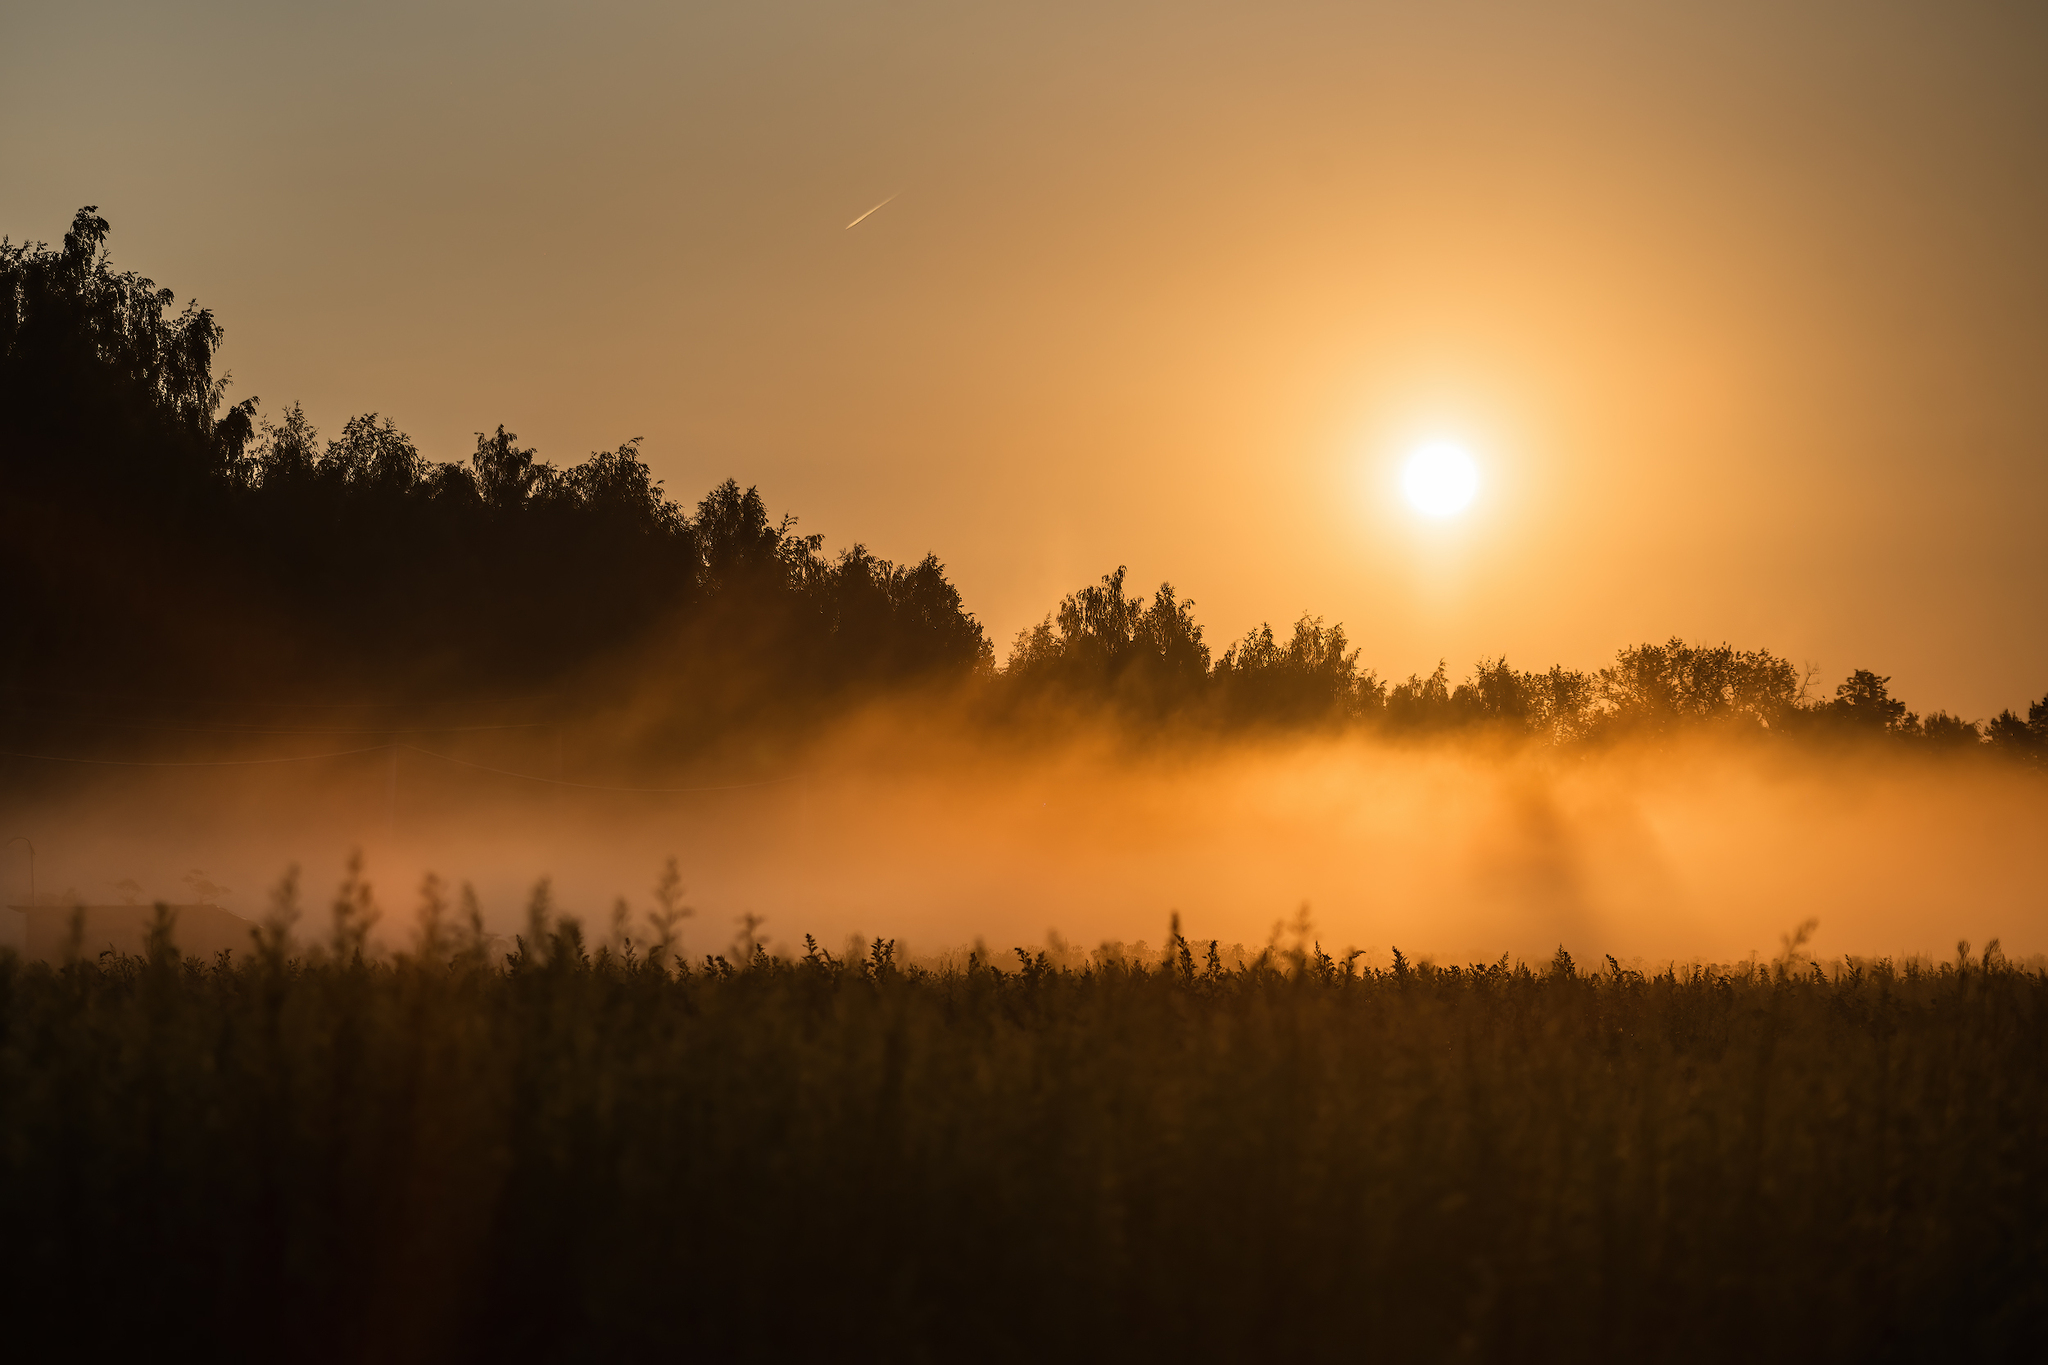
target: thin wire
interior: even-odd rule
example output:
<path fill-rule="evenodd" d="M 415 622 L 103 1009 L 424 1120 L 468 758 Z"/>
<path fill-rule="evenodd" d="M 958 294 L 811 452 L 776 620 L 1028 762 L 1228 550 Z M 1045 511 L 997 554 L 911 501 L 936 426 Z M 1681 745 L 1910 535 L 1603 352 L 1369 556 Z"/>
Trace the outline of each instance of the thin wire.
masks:
<path fill-rule="evenodd" d="M 678 794 L 756 789 L 780 785 L 799 780 L 801 774 L 755 782 L 683 787 L 626 787 L 573 782 L 493 767 L 426 750 L 410 744 L 397 745 L 423 755 L 468 768 L 545 784 L 595 791 L 652 794 Z"/>
<path fill-rule="evenodd" d="M 341 701 L 328 702 L 249 698 L 237 698 L 238 705 L 290 709 L 368 709 L 390 705 L 389 700 Z M 556 694 L 531 694 L 526 696 L 464 699 L 462 704 L 478 704 L 486 706 L 506 706 L 531 702 L 545 702 L 555 700 Z M 70 697 L 76 694 L 72 689 L 39 688 L 7 686 L 0 688 L 0 696 Z M 162 697 L 128 693 L 124 694 L 97 694 L 104 698 L 152 703 L 161 701 Z"/>
<path fill-rule="evenodd" d="M 342 751 L 264 759 L 196 761 L 147 761 L 113 760 L 57 756 L 0 750 L 0 757 L 84 765 L 153 768 L 210 768 L 271 765 L 387 751 L 394 746 L 377 745 Z"/>
<path fill-rule="evenodd" d="M 41 715 L 63 721 L 178 732 L 207 733 L 296 734 L 430 734 L 496 731 L 545 727 L 552 722 L 507 723 L 490 725 L 322 727 L 265 727 L 230 725 L 190 725 L 173 722 L 95 717 L 44 711 Z"/>
<path fill-rule="evenodd" d="M 212 768 L 271 765 L 404 749 L 459 766 L 528 781 L 583 790 L 643 794 L 683 794 L 758 789 L 799 781 L 801 774 L 755 782 L 679 787 L 631 787 L 572 782 L 480 764 L 401 742 L 325 753 L 266 759 L 197 761 L 135 761 L 66 757 L 0 750 L 0 757 L 85 765 L 148 768 Z"/>

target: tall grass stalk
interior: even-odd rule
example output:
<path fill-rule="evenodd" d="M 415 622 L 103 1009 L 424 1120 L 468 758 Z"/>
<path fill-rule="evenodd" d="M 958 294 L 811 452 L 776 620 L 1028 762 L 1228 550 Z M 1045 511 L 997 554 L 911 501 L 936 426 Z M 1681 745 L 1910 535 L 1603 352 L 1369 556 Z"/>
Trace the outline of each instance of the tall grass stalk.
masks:
<path fill-rule="evenodd" d="M 1161 960 L 1061 968 L 1031 954 L 1006 971 L 977 953 L 960 971 L 908 968 L 880 941 L 865 956 L 674 963 L 663 949 L 591 947 L 539 897 L 515 952 L 491 961 L 476 918 L 454 923 L 436 886 L 415 955 L 366 960 L 358 895 L 340 898 L 328 948 L 292 957 L 282 914 L 247 960 L 181 961 L 161 933 L 146 956 L 44 966 L 0 959 L 0 1278 L 25 1336 L 277 1359 L 873 1355 L 902 1359 L 1454 1359 L 2007 1358 L 2037 1348 L 2048 1313 L 2048 979 L 1988 952 L 1940 966 L 1780 961 L 1725 970 L 1581 971 L 1562 950 L 1551 964 L 1367 969 L 1311 951 L 1228 966 L 1178 937 Z"/>

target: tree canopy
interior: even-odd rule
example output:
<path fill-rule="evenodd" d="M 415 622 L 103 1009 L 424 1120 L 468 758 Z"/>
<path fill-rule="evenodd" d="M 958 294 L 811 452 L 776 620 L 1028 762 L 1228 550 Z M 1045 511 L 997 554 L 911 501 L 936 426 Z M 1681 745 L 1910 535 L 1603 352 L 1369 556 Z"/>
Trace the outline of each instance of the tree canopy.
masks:
<path fill-rule="evenodd" d="M 359 414 L 326 440 L 296 404 L 265 422 L 254 397 L 226 407 L 229 378 L 212 370 L 223 332 L 211 313 L 110 264 L 107 221 L 85 208 L 60 247 L 0 243 L 0 465 L 8 490 L 0 552 L 28 619 L 9 639 L 6 686 L 72 694 L 125 689 L 142 664 L 155 692 L 511 695 L 552 684 L 626 655 L 678 662 L 710 652 L 795 701 L 988 668 L 990 648 L 935 555 L 901 566 L 857 546 L 832 560 L 822 556 L 822 539 L 770 515 L 758 490 L 724 481 L 687 513 L 671 501 L 642 458 L 637 437 L 566 468 L 547 463 L 502 425 L 479 435 L 467 461 L 435 463 L 387 416 Z"/>
<path fill-rule="evenodd" d="M 1557 743 L 1711 728 L 1729 733 L 1863 736 L 1953 748 L 1986 745 L 2034 763 L 2048 759 L 2048 698 L 1980 724 L 1938 712 L 1922 720 L 1889 693 L 1891 678 L 1859 668 L 1821 700 L 1808 673 L 1769 651 L 1673 640 L 1623 648 L 1607 668 L 1524 670 L 1490 657 L 1455 683 L 1446 665 L 1393 682 L 1366 668 L 1345 626 L 1305 612 L 1283 633 L 1264 623 L 1214 656 L 1190 601 L 1165 582 L 1147 599 L 1119 566 L 1016 635 L 1004 667 L 936 555 L 896 564 L 855 543 L 835 556 L 752 488 L 725 479 L 687 511 L 670 498 L 631 439 L 561 468 L 501 424 L 479 433 L 465 460 L 431 460 L 388 415 L 360 413 L 325 439 L 296 403 L 265 419 L 254 396 L 229 404 L 230 376 L 214 373 L 223 330 L 211 312 L 110 261 L 108 222 L 87 206 L 58 246 L 0 241 L 0 559 L 14 608 L 0 679 L 7 696 L 77 699 L 116 693 L 226 704 L 253 697 L 504 697 L 627 675 L 711 724 L 831 707 L 904 687 L 963 687 L 1009 718 L 1085 710 L 1131 723 L 1242 729 L 1376 727 L 1398 735 L 1487 730 Z"/>

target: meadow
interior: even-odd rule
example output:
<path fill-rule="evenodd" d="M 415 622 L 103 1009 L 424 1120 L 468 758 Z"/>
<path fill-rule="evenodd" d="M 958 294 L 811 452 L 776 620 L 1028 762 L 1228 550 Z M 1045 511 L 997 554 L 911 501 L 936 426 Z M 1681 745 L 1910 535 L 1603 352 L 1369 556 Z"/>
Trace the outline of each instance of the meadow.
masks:
<path fill-rule="evenodd" d="M 1104 948 L 1067 967 L 1026 951 L 916 966 L 879 940 L 864 951 L 674 961 L 661 940 L 593 942 L 539 899 L 509 955 L 430 894 L 410 952 L 365 956 L 368 895 L 344 889 L 325 942 L 297 946 L 275 916 L 243 956 L 180 960 L 165 924 L 143 956 L 0 964 L 0 1271 L 24 1337 L 267 1358 L 785 1358 L 795 1353 L 902 1359 L 2006 1359 L 2028 1354 L 2048 1319 L 2048 974 L 1963 945 L 1952 962 L 1813 961 L 1795 937 L 1775 961 L 1633 970 L 1613 960 L 1367 967 L 1304 943 L 1247 953 L 1175 937 L 1156 955 Z"/>

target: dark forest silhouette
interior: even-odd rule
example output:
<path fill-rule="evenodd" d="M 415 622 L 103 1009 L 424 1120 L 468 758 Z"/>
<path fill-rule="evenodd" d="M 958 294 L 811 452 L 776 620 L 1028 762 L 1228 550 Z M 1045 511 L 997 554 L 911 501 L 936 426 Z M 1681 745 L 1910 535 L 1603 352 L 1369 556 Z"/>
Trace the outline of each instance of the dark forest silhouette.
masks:
<path fill-rule="evenodd" d="M 228 403 L 228 379 L 213 372 L 223 330 L 210 312 L 110 263 L 107 221 L 84 208 L 59 247 L 0 242 L 0 555 L 10 609 L 0 684 L 14 705 L 77 706 L 111 698 L 226 709 L 265 699 L 495 700 L 653 675 L 702 729 L 822 711 L 904 687 L 970 687 L 988 714 L 1022 721 L 1084 708 L 1135 723 L 1237 728 L 1374 726 L 1422 734 L 1486 727 L 1559 741 L 1710 725 L 1756 732 L 1885 736 L 1938 747 L 1988 746 L 2038 762 L 2048 753 L 2048 697 L 1980 724 L 1938 712 L 1921 720 L 1888 693 L 1889 678 L 1860 669 L 1821 699 L 1803 672 L 1773 653 L 1672 641 L 1629 648 L 1598 672 L 1520 670 L 1493 658 L 1454 684 L 1445 667 L 1393 683 L 1364 668 L 1343 627 L 1306 614 L 1284 635 L 1264 625 L 1214 656 L 1188 602 L 1166 583 L 1149 599 L 1129 592 L 1123 567 L 1066 597 L 1043 622 L 1020 633 L 1003 667 L 935 555 L 903 566 L 855 546 L 832 558 L 789 517 L 773 518 L 757 490 L 724 481 L 687 513 L 668 498 L 631 440 L 564 469 L 545 462 L 502 426 L 479 436 L 466 464 L 430 462 L 390 418 L 365 413 L 324 439 L 296 405 L 265 421 L 254 398 Z"/>
<path fill-rule="evenodd" d="M 429 462 L 388 417 L 359 415 L 324 443 L 297 405 L 263 423 L 254 398 L 224 407 L 227 382 L 211 371 L 223 331 L 210 313 L 108 263 L 106 221 L 85 209 L 59 249 L 6 245 L 0 266 L 0 455 L 9 494 L 0 539 L 15 608 L 4 683 L 12 690 L 78 695 L 144 692 L 195 699 L 288 695 L 513 696 L 573 678 L 626 652 L 660 644 L 654 659 L 700 690 L 721 670 L 770 671 L 784 692 L 813 696 L 987 669 L 989 646 L 935 557 L 898 566 L 856 547 L 827 560 L 819 539 L 771 517 L 757 491 L 724 482 L 687 515 L 665 496 L 631 441 L 563 470 L 540 460 L 503 427 L 479 436 L 467 464 Z"/>

